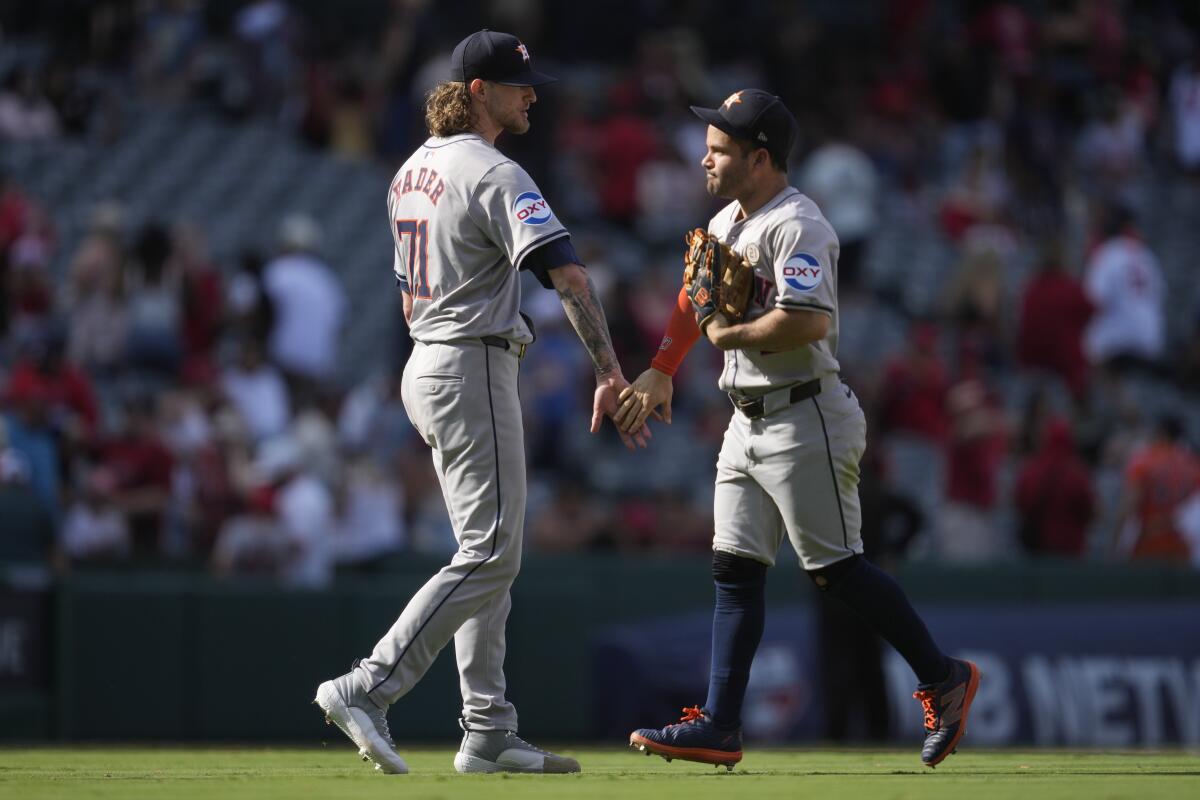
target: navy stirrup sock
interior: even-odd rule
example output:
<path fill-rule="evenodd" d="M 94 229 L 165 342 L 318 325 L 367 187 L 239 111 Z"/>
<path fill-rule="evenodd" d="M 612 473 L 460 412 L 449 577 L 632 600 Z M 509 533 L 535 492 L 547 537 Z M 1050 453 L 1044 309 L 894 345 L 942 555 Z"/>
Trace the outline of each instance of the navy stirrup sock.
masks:
<path fill-rule="evenodd" d="M 810 575 L 819 588 L 843 602 L 863 619 L 907 661 L 921 684 L 939 683 L 946 678 L 950 670 L 950 661 L 935 643 L 926 626 L 894 579 L 858 554 L 823 569 L 809 571 Z"/>
<path fill-rule="evenodd" d="M 716 552 L 713 561 L 716 593 L 712 632 L 712 653 L 709 690 L 705 706 L 717 728 L 732 729 L 741 725 L 741 713 L 752 662 L 763 633 L 765 616 L 765 578 L 767 565 L 721 552 Z"/>

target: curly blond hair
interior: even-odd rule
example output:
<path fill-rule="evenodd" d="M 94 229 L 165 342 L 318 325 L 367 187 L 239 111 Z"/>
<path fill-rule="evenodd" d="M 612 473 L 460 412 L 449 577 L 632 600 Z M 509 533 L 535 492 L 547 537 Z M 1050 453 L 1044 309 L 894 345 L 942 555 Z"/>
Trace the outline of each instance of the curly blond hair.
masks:
<path fill-rule="evenodd" d="M 431 135 L 441 137 L 454 135 L 472 130 L 475 122 L 471 106 L 471 98 L 463 82 L 447 81 L 437 85 L 427 94 L 425 116 L 427 127 Z"/>

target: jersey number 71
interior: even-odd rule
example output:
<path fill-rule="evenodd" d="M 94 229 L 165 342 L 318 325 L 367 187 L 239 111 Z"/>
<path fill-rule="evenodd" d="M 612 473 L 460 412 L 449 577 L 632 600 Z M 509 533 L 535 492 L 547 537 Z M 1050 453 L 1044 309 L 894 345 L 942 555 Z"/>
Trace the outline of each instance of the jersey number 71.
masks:
<path fill-rule="evenodd" d="M 428 225 L 427 220 L 423 219 L 418 220 L 407 219 L 396 221 L 397 229 L 400 238 L 410 234 L 408 253 L 408 265 L 411 290 L 414 298 L 428 299 L 432 297 L 427 274 L 427 233 Z"/>

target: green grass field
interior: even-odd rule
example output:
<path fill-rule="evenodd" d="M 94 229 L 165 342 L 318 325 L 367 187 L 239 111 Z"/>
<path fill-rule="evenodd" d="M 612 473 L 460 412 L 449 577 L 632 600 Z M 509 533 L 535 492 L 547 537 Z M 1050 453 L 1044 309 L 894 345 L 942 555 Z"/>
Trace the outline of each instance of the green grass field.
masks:
<path fill-rule="evenodd" d="M 405 776 L 383 776 L 357 760 L 350 748 L 338 742 L 323 749 L 212 748 L 73 748 L 0 749 L 0 798 L 58 798 L 80 800 L 95 798 L 217 798 L 221 800 L 317 798 L 432 800 L 530 798 L 653 800 L 676 798 L 688 800 L 770 798 L 890 798 L 980 800 L 987 798 L 1068 798 L 1149 800 L 1153 798 L 1200 798 L 1200 753 L 1178 751 L 1105 753 L 1056 751 L 963 750 L 934 771 L 920 766 L 915 750 L 751 750 L 735 772 L 676 761 L 671 763 L 619 748 L 562 748 L 582 761 L 583 774 L 566 776 L 459 776 L 452 769 L 454 747 L 401 749 L 413 772 Z"/>

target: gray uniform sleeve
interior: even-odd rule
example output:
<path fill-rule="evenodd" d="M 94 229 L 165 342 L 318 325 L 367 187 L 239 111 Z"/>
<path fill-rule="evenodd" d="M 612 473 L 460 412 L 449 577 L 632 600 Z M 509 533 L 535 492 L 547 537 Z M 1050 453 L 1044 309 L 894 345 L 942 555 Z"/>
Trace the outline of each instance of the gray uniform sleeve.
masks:
<path fill-rule="evenodd" d="M 807 220 L 796 222 L 776 228 L 773 245 L 773 264 L 777 292 L 775 302 L 776 308 L 816 310 L 832 315 L 836 305 L 836 263 L 838 252 L 838 240 L 824 225 Z"/>
<path fill-rule="evenodd" d="M 518 165 L 510 161 L 495 165 L 481 180 L 469 205 L 469 213 L 475 222 L 497 246 L 503 250 L 514 267 L 520 268 L 521 262 L 528 253 L 538 246 L 567 235 L 567 231 L 554 213 L 531 177 Z"/>

